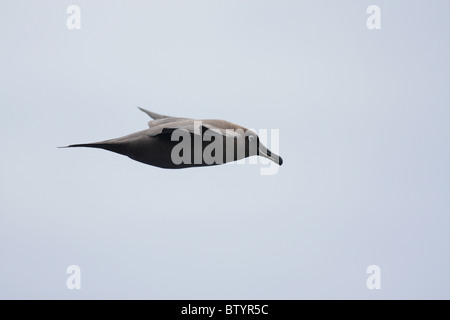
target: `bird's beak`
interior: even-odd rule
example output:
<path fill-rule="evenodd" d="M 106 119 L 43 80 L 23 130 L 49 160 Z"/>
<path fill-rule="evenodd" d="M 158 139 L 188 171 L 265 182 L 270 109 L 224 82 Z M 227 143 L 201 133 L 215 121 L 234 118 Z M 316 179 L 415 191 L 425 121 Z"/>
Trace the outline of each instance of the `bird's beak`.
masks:
<path fill-rule="evenodd" d="M 281 166 L 283 164 L 283 160 L 280 156 L 273 153 L 267 148 L 264 145 L 260 144 L 259 149 L 259 155 L 265 158 L 269 159 L 277 164 L 278 164 Z"/>

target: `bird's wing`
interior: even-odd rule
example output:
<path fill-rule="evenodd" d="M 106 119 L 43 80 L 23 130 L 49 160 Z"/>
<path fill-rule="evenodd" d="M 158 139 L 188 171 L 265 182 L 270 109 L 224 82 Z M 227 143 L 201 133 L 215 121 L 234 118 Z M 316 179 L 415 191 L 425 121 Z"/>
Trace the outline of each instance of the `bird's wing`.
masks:
<path fill-rule="evenodd" d="M 140 107 L 138 107 L 140 110 L 148 115 L 153 119 L 155 120 L 162 119 L 170 118 L 174 118 L 174 117 L 163 115 L 156 113 L 150 111 Z"/>
<path fill-rule="evenodd" d="M 156 136 L 162 134 L 172 134 L 176 130 L 183 130 L 195 134 L 200 134 L 207 130 L 201 123 L 196 124 L 194 120 L 178 118 L 175 119 L 165 119 L 152 121 L 149 123 L 150 129 L 147 130 L 147 134 L 150 136 Z"/>
<path fill-rule="evenodd" d="M 140 107 L 138 107 L 139 109 L 148 115 L 155 120 L 152 120 L 148 122 L 148 126 L 151 128 L 166 124 L 168 123 L 175 122 L 182 120 L 189 120 L 188 118 L 184 118 L 168 116 L 155 113 Z"/>
<path fill-rule="evenodd" d="M 217 126 L 210 123 L 210 120 L 197 120 L 181 118 L 173 118 L 171 119 L 158 120 L 152 121 L 152 125 L 150 125 L 150 129 L 146 131 L 149 136 L 155 136 L 161 134 L 172 134 L 176 130 L 183 130 L 193 134 L 212 136 L 221 135 L 228 138 L 236 138 L 242 136 L 244 132 L 235 131 L 232 127 L 229 128 L 225 125 Z M 160 123 L 156 123 L 160 121 Z"/>

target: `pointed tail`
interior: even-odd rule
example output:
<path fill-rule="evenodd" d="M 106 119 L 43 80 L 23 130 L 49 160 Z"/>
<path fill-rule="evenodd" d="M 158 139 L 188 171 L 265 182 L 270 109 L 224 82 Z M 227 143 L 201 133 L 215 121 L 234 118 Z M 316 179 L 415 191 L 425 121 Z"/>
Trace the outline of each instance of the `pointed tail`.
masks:
<path fill-rule="evenodd" d="M 128 148 L 126 143 L 125 143 L 105 141 L 101 142 L 91 143 L 76 144 L 60 147 L 58 148 L 71 148 L 84 147 L 102 149 L 110 151 L 121 154 L 126 155 L 128 154 Z"/>
<path fill-rule="evenodd" d="M 74 144 L 66 146 L 61 146 L 57 148 L 66 148 L 83 147 L 98 148 L 105 149 L 110 146 L 110 144 L 99 142 L 97 143 L 90 143 L 78 144 Z"/>

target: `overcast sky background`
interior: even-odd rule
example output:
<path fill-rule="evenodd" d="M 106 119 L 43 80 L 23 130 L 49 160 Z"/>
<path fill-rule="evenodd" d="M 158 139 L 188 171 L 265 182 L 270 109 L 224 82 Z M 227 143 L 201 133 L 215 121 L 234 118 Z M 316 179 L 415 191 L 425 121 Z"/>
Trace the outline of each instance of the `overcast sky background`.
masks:
<path fill-rule="evenodd" d="M 0 1 L 0 16 L 0 298 L 78 299 L 107 298 L 190 299 L 280 299 L 331 298 L 385 299 L 450 298 L 450 147 L 450 26 L 449 1 L 262 1 L 258 0 L 196 1 Z M 84 149 L 56 149 L 62 145 L 97 141 L 121 136 L 147 128 L 148 117 L 135 108 L 136 104 L 166 115 L 225 119 L 250 128 L 280 129 L 280 154 L 285 162 L 276 175 L 260 176 L 260 165 L 231 165 L 180 170 L 166 170 L 148 166 L 107 151 Z M 66 289 L 66 267 L 75 264 L 81 267 L 81 290 Z M 81 7 L 81 30 L 66 29 L 67 7 L 73 3 Z M 381 7 L 381 30 L 366 29 L 367 9 L 372 3 Z M 381 290 L 369 290 L 366 286 L 368 265 L 381 266 Z"/>

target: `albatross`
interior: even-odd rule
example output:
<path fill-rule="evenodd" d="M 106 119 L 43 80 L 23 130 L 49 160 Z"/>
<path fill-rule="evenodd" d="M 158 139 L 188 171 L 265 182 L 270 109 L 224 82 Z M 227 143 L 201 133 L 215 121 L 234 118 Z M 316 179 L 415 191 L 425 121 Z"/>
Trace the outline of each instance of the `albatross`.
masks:
<path fill-rule="evenodd" d="M 149 128 L 122 137 L 99 142 L 68 145 L 61 148 L 72 148 L 83 147 L 103 149 L 127 156 L 132 159 L 156 167 L 170 169 L 176 169 L 217 165 L 239 160 L 253 156 L 260 156 L 271 160 L 281 166 L 283 162 L 281 157 L 273 153 L 262 144 L 257 134 L 253 131 L 241 126 L 225 120 L 210 119 L 198 120 L 187 118 L 167 116 L 138 107 L 142 111 L 152 118 L 148 123 Z"/>

